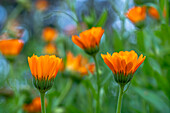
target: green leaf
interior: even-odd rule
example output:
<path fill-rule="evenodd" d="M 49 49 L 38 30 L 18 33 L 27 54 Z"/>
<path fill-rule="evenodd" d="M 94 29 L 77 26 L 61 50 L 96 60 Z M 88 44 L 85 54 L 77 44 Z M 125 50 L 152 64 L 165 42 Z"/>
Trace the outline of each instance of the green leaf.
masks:
<path fill-rule="evenodd" d="M 111 73 L 110 73 L 106 76 L 104 76 L 102 81 L 101 82 L 101 87 L 105 85 L 105 83 L 107 83 L 113 75 L 112 71 Z"/>
<path fill-rule="evenodd" d="M 96 91 L 92 84 L 90 80 L 86 79 L 88 80 L 84 80 L 83 83 L 85 86 L 91 90 L 93 95 L 96 100 L 97 98 L 97 96 Z"/>
<path fill-rule="evenodd" d="M 154 70 L 160 74 L 161 76 L 162 72 L 161 68 L 159 64 L 156 60 L 155 60 L 151 58 L 149 58 L 149 62 L 151 66 L 153 69 Z"/>
<path fill-rule="evenodd" d="M 100 27 L 104 25 L 107 19 L 108 14 L 107 10 L 104 10 L 100 17 L 100 18 L 96 25 L 98 27 Z"/>
<path fill-rule="evenodd" d="M 71 105 L 67 107 L 66 113 L 84 113 L 78 109 L 72 105 Z"/>
<path fill-rule="evenodd" d="M 158 94 L 152 91 L 148 90 L 147 90 L 137 87 L 133 87 L 132 89 L 140 96 L 155 107 L 155 109 L 156 109 L 163 113 L 168 113 L 169 109 L 170 110 L 168 105 L 164 102 L 163 98 L 162 98 L 158 95 L 156 95 Z"/>
<path fill-rule="evenodd" d="M 115 42 L 113 42 L 115 51 L 119 51 L 123 50 L 123 40 L 121 38 L 119 33 L 115 30 L 113 30 L 113 37 L 114 35 L 113 39 L 114 37 L 113 41 Z"/>
<path fill-rule="evenodd" d="M 142 30 L 138 30 L 137 32 L 136 30 L 137 41 L 138 49 L 143 52 L 145 52 L 144 39 L 144 34 Z"/>

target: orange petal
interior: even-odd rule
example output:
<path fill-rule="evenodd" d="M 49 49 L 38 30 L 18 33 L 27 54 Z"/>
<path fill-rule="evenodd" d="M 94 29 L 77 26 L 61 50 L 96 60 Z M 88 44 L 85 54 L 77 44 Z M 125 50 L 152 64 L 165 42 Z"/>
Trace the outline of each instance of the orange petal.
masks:
<path fill-rule="evenodd" d="M 135 67 L 133 71 L 134 74 L 138 68 L 144 61 L 146 57 L 145 55 L 144 58 L 142 54 L 141 54 L 138 60 L 138 62 Z"/>
<path fill-rule="evenodd" d="M 120 56 L 119 58 L 118 56 L 116 59 L 116 66 L 119 72 L 122 71 L 121 60 Z"/>
<path fill-rule="evenodd" d="M 32 75 L 34 75 L 33 69 L 33 65 L 32 60 L 29 56 L 28 59 L 28 61 L 30 69 Z"/>
<path fill-rule="evenodd" d="M 83 49 L 85 48 L 85 46 L 78 36 L 74 35 L 76 36 L 72 36 L 72 41 L 78 46 Z"/>
<path fill-rule="evenodd" d="M 56 67 L 56 71 L 54 73 L 54 78 L 55 78 L 61 65 L 62 61 L 63 60 L 58 58 L 57 66 Z"/>
<path fill-rule="evenodd" d="M 46 56 L 43 56 L 41 60 L 43 61 L 41 61 L 42 63 L 42 70 L 43 74 L 44 78 L 43 76 L 44 79 L 46 75 L 47 76 L 49 69 L 48 60 L 49 62 L 48 55 L 44 55 Z"/>
<path fill-rule="evenodd" d="M 92 36 L 90 32 L 90 30 L 87 30 L 81 33 L 80 34 L 80 40 L 81 38 L 83 45 L 84 43 L 85 48 L 90 48 L 91 42 L 90 40 Z"/>
<path fill-rule="evenodd" d="M 123 58 L 123 60 L 121 60 L 122 69 L 125 75 L 125 72 L 126 62 Z"/>
<path fill-rule="evenodd" d="M 91 42 L 89 47 L 87 48 L 93 47 L 93 48 L 97 45 L 95 37 L 91 36 L 90 41 Z"/>
<path fill-rule="evenodd" d="M 108 55 L 101 54 L 102 57 L 104 61 L 107 65 L 112 71 L 115 75 L 116 72 L 112 64 L 107 56 Z"/>
<path fill-rule="evenodd" d="M 42 72 L 42 67 L 41 60 L 42 59 L 38 58 L 37 65 L 38 77 L 38 79 L 42 79 L 43 78 L 42 75 L 43 77 Z"/>
<path fill-rule="evenodd" d="M 33 70 L 34 76 L 36 79 L 38 75 L 37 66 L 37 56 L 35 55 L 33 55 L 32 60 L 33 66 Z"/>
<path fill-rule="evenodd" d="M 126 75 L 127 75 L 132 72 L 131 71 L 131 70 L 133 66 L 133 64 L 134 63 L 130 62 L 126 65 L 125 70 Z"/>

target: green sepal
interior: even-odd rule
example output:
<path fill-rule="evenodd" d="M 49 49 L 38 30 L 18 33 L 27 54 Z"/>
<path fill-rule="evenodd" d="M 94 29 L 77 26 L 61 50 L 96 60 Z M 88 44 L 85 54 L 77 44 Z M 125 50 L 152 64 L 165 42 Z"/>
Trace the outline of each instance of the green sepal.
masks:
<path fill-rule="evenodd" d="M 51 78 L 49 81 L 47 77 L 47 79 L 36 79 L 34 76 L 33 78 L 33 83 L 36 88 L 41 92 L 44 93 L 50 89 L 53 85 L 54 81 L 54 78 Z"/>
<path fill-rule="evenodd" d="M 85 49 L 85 51 L 86 53 L 93 56 L 96 55 L 96 54 L 99 50 L 99 46 L 97 46 L 93 48 Z"/>
<path fill-rule="evenodd" d="M 124 75 L 124 73 L 116 73 L 118 74 L 114 74 L 114 78 L 117 83 L 121 85 L 126 85 L 130 80 L 131 82 L 132 77 L 133 79 L 133 74 L 132 73 L 127 75 Z"/>

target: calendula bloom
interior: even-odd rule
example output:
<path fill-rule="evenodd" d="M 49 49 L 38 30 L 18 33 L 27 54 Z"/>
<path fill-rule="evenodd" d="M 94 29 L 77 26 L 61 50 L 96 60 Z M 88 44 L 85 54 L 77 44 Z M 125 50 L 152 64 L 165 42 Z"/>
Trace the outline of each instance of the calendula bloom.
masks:
<path fill-rule="evenodd" d="M 67 60 L 65 66 L 65 70 L 70 71 L 74 73 L 78 73 L 82 76 L 87 75 L 88 73 L 89 70 L 91 73 L 94 73 L 95 67 L 94 63 L 89 63 L 87 59 L 82 57 L 82 55 L 74 56 L 73 55 L 71 52 L 68 52 L 67 55 Z"/>
<path fill-rule="evenodd" d="M 41 11 L 43 11 L 47 9 L 48 7 L 48 1 L 46 0 L 37 0 L 36 3 L 36 8 Z"/>
<path fill-rule="evenodd" d="M 56 39 L 58 35 L 58 33 L 55 29 L 50 27 L 47 27 L 43 29 L 42 37 L 43 37 L 45 41 L 50 42 L 48 41 L 52 41 Z"/>
<path fill-rule="evenodd" d="M 23 107 L 24 111 L 33 113 L 37 112 L 41 112 L 41 101 L 40 97 L 37 97 L 33 99 L 31 103 L 27 104 L 24 104 Z M 47 106 L 47 102 L 45 99 L 45 106 Z"/>
<path fill-rule="evenodd" d="M 152 7 L 150 7 L 148 11 L 149 14 L 152 18 L 159 19 L 160 17 L 159 13 L 156 8 Z M 166 15 L 166 11 L 164 7 L 163 14 L 164 18 Z"/>
<path fill-rule="evenodd" d="M 34 84 L 36 88 L 40 90 L 40 92 L 44 92 L 48 90 L 48 89 L 52 87 L 53 81 L 56 76 L 62 61 L 63 60 L 59 58 L 54 55 L 49 56 L 49 55 L 42 56 L 38 57 L 37 55 L 33 55 L 32 57 L 28 57 L 28 61 L 31 72 L 34 79 Z"/>
<path fill-rule="evenodd" d="M 116 82 L 125 84 L 129 82 L 132 79 L 133 75 L 141 64 L 142 64 L 146 57 L 141 54 L 138 59 L 138 56 L 135 51 L 131 50 L 133 51 L 128 52 L 130 51 L 124 51 L 126 52 L 120 51 L 119 53 L 115 52 L 111 55 L 112 54 L 107 53 L 107 55 L 101 54 L 102 57 L 104 61 L 107 65 L 112 71 L 114 75 L 115 80 Z"/>
<path fill-rule="evenodd" d="M 3 55 L 8 56 L 15 56 L 19 54 L 24 44 L 25 43 L 21 40 L 17 39 L 2 39 L 4 40 L 0 40 L 0 50 Z"/>
<path fill-rule="evenodd" d="M 89 54 L 91 55 L 97 53 L 99 49 L 99 44 L 102 36 L 104 32 L 104 30 L 100 27 L 92 27 L 91 29 L 84 31 L 81 33 L 80 32 L 79 38 L 77 35 L 73 35 L 72 37 L 72 41 L 78 46 L 83 49 Z"/>
<path fill-rule="evenodd" d="M 48 54 L 52 54 L 50 55 L 54 54 L 57 54 L 57 49 L 55 45 L 51 43 L 50 43 L 46 45 L 43 50 L 43 53 Z"/>
<path fill-rule="evenodd" d="M 127 13 L 125 14 L 127 18 L 133 22 L 133 23 L 137 23 L 142 21 L 145 20 L 146 16 L 146 8 L 144 5 L 143 7 L 137 6 L 132 7 L 134 8 L 129 9 Z"/>

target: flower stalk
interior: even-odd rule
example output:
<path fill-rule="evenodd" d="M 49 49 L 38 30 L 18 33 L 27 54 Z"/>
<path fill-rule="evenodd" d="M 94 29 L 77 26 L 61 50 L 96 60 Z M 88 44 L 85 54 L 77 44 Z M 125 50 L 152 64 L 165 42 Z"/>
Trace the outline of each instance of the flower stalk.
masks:
<path fill-rule="evenodd" d="M 115 113 L 121 113 L 121 110 L 122 100 L 124 92 L 124 85 L 119 85 L 119 95 L 117 105 L 117 112 Z"/>
<path fill-rule="evenodd" d="M 119 90 L 119 94 L 117 106 L 117 112 L 115 113 L 121 113 L 121 107 L 123 95 L 128 89 L 131 81 L 133 77 L 133 75 L 141 64 L 143 63 L 146 57 L 145 55 L 144 57 L 142 53 L 139 57 L 135 51 L 131 50 L 130 52 L 128 51 L 120 51 L 119 53 L 115 52 L 111 55 L 112 54 L 107 53 L 107 55 L 101 54 L 102 57 L 104 61 L 107 65 L 112 71 L 113 72 L 115 81 L 119 84 L 120 89 Z M 127 83 L 128 85 L 124 91 L 124 88 Z"/>
<path fill-rule="evenodd" d="M 61 66 L 62 59 L 59 58 L 54 55 L 49 56 L 49 55 L 42 56 L 38 57 L 37 55 L 33 55 L 32 57 L 28 57 L 28 61 L 32 76 L 33 76 L 33 83 L 35 87 L 36 88 L 38 89 L 40 93 L 41 103 L 41 111 L 42 113 L 46 113 L 45 106 L 45 93 L 53 86 L 54 80 L 56 76 L 60 66 Z"/>
<path fill-rule="evenodd" d="M 41 113 L 46 113 L 45 104 L 45 92 L 40 92 L 41 104 Z"/>
<path fill-rule="evenodd" d="M 97 62 L 96 57 L 96 55 L 93 56 L 93 57 L 95 64 L 97 76 L 97 100 L 96 113 L 100 113 L 100 84 L 99 71 Z"/>

